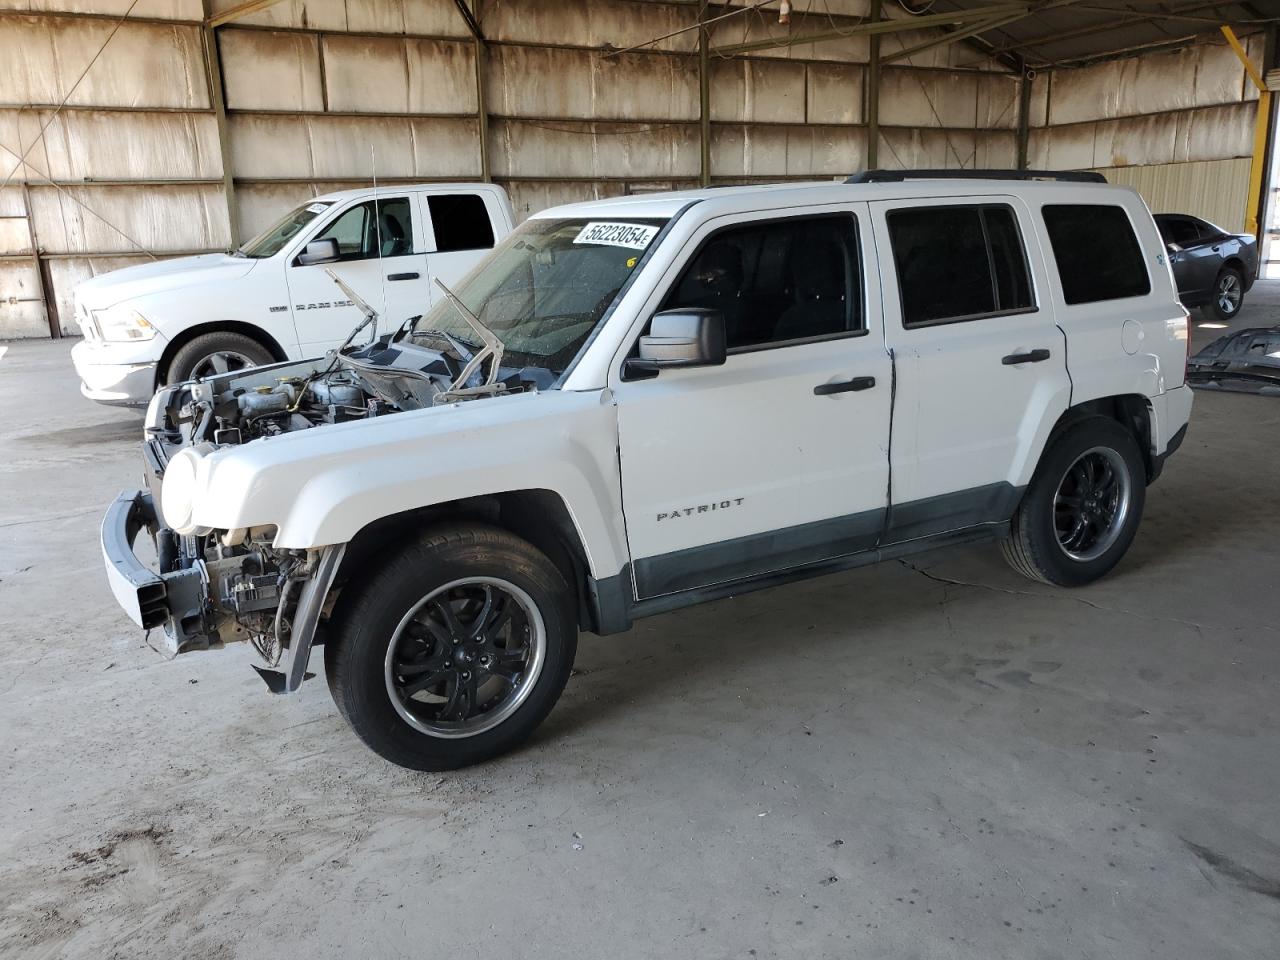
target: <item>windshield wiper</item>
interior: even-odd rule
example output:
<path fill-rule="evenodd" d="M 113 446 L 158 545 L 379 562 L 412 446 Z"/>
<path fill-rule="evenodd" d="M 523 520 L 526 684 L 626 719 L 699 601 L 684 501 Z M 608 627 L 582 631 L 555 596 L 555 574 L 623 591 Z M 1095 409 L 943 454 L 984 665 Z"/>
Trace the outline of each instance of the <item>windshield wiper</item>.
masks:
<path fill-rule="evenodd" d="M 504 387 L 497 380 L 504 348 L 502 341 L 438 278 L 434 280 L 451 304 L 481 338 L 483 346 L 472 355 L 457 378 L 440 396 L 446 401 L 456 397 L 503 391 Z M 492 357 L 489 373 L 483 383 L 473 388 L 465 387 L 469 380 L 485 359 Z"/>

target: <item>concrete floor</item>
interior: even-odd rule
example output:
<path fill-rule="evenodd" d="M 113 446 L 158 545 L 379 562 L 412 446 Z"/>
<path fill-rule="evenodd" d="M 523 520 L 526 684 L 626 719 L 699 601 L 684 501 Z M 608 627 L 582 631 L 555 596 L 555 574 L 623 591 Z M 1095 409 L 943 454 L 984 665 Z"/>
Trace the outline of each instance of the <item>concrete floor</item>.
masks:
<path fill-rule="evenodd" d="M 0 764 L 0 956 L 28 958 L 549 957 L 1132 958 L 1275 957 L 1280 935 L 1280 589 L 1280 517 L 1275 508 L 1280 407 L 1274 399 L 1219 393 L 1199 397 L 1188 441 L 1149 495 L 1144 526 L 1126 562 L 1106 581 L 1074 593 L 1023 582 L 987 546 L 938 552 L 913 568 L 894 562 L 650 620 L 622 638 L 583 638 L 576 677 L 532 744 L 512 757 L 448 776 L 415 774 L 386 765 L 349 735 L 318 678 L 293 697 L 268 696 L 243 648 L 162 661 L 111 601 L 97 556 L 97 522 L 109 499 L 139 476 L 138 415 L 92 405 L 78 397 L 65 343 L 19 342 L 0 358 Z M 1280 282 L 1255 290 L 1241 322 L 1273 322 L 1280 313 Z"/>

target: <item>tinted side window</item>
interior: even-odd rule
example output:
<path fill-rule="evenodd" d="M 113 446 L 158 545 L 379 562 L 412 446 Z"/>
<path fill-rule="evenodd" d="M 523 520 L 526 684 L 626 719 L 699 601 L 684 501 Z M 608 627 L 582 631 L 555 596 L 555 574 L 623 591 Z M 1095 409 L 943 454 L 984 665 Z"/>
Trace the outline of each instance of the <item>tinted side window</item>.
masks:
<path fill-rule="evenodd" d="M 475 194 L 459 194 L 455 195 L 428 195 L 426 199 L 436 239 L 436 248 L 439 253 L 492 248 L 495 242 L 489 213 L 482 197 Z"/>
<path fill-rule="evenodd" d="M 412 253 L 412 225 L 409 199 L 402 197 L 367 201 L 353 206 L 338 216 L 316 239 L 336 239 L 343 260 L 354 260 L 396 256 Z"/>
<path fill-rule="evenodd" d="M 1168 244 L 1175 244 L 1182 247 L 1189 247 L 1200 242 L 1200 234 L 1194 222 L 1183 218 L 1161 218 L 1157 222 L 1162 238 Z"/>
<path fill-rule="evenodd" d="M 852 216 L 835 216 L 758 223 L 719 231 L 703 244 L 668 294 L 661 308 L 702 307 L 717 309 L 725 315 L 727 346 L 732 349 L 863 330 L 860 262 L 857 251 L 856 222 Z"/>
<path fill-rule="evenodd" d="M 904 326 L 910 327 L 1034 309 L 1024 247 L 1011 209 L 1004 206 L 952 206 L 916 207 L 891 211 L 887 218 L 902 302 Z"/>
<path fill-rule="evenodd" d="M 1146 295 L 1151 289 L 1142 251 L 1126 212 L 1117 205 L 1045 205 L 1043 215 L 1067 304 L 1079 304 Z"/>

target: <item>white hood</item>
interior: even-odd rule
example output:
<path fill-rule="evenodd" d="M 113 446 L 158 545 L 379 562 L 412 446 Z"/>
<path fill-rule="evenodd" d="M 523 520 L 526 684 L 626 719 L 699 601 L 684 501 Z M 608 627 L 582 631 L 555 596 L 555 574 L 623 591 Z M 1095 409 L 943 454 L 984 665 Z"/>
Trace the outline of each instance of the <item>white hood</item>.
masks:
<path fill-rule="evenodd" d="M 131 299 L 187 287 L 230 281 L 246 275 L 259 262 L 255 259 L 218 253 L 176 258 L 124 268 L 95 277 L 78 285 L 75 290 L 76 298 L 89 309 L 101 309 Z"/>

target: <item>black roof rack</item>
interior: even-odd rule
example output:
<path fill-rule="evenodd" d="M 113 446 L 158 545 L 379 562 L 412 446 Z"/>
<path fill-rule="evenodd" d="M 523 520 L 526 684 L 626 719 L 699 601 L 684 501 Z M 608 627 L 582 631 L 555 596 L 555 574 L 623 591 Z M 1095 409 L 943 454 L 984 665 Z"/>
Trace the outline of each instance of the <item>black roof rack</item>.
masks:
<path fill-rule="evenodd" d="M 926 169 L 922 170 L 866 170 L 848 177 L 845 182 L 851 184 L 900 182 L 917 179 L 1041 180 L 1094 183 L 1108 183 L 1103 174 L 1089 171 L 1062 171 L 995 169 Z"/>

